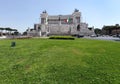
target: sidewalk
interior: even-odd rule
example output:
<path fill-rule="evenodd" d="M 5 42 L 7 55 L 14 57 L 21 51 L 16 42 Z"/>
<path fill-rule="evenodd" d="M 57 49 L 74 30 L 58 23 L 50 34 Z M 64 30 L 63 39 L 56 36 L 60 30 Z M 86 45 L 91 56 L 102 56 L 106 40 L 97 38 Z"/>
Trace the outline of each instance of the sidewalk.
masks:
<path fill-rule="evenodd" d="M 5 36 L 0 36 L 0 39 L 4 39 L 8 37 Z"/>
<path fill-rule="evenodd" d="M 103 40 L 107 40 L 116 41 L 120 41 L 120 38 L 116 37 L 83 37 L 85 38 L 92 39 Z"/>

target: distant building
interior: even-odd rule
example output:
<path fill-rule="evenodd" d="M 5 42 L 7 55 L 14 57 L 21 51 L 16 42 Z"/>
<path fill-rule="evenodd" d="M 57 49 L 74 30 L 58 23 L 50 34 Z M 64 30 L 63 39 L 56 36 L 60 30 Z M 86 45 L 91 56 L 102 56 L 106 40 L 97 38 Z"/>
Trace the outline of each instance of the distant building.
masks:
<path fill-rule="evenodd" d="M 80 10 L 75 9 L 75 11 L 70 15 L 47 15 L 49 14 L 45 11 L 43 11 L 43 12 L 40 16 L 40 20 L 41 22 L 37 24 L 34 24 L 34 28 L 33 30 L 29 29 L 27 32 L 28 35 L 31 36 L 41 36 L 56 35 L 90 35 L 94 34 L 94 28 L 89 29 L 88 26 L 88 24 L 86 23 L 81 22 L 81 12 L 78 11 Z"/>
<path fill-rule="evenodd" d="M 105 26 L 105 24 L 102 29 L 102 33 L 105 35 L 120 35 L 120 25 L 118 24 L 116 24 L 114 25 Z"/>

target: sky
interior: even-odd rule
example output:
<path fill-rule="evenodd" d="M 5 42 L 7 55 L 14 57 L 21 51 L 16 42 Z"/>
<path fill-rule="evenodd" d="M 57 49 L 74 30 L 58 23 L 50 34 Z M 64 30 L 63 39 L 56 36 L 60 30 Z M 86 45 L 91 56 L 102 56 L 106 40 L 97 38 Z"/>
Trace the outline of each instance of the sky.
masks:
<path fill-rule="evenodd" d="M 81 20 L 84 22 L 88 23 L 89 27 L 95 26 L 93 27 L 102 29 L 103 25 L 109 25 L 120 24 L 120 4 L 119 6 L 120 0 L 0 0 L 0 27 L 8 27 L 17 29 L 21 33 L 25 31 L 28 27 L 33 28 L 35 23 L 40 23 L 40 15 L 45 9 L 49 15 L 64 15 L 71 14 L 73 13 L 75 8 L 79 10 L 82 14 L 82 16 Z"/>

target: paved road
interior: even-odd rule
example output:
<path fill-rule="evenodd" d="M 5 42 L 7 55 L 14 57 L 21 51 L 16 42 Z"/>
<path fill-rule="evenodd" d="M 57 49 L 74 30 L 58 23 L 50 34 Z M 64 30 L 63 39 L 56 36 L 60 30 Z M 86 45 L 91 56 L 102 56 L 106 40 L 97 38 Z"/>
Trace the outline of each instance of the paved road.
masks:
<path fill-rule="evenodd" d="M 105 37 L 83 37 L 85 38 L 92 39 L 105 40 L 118 41 L 120 42 L 120 38 L 107 36 Z M 0 39 L 5 39 L 7 37 L 4 36 L 2 37 L 0 37 Z M 40 38 L 44 38 L 46 37 L 42 37 Z M 47 36 L 47 38 L 48 38 L 48 37 Z"/>
<path fill-rule="evenodd" d="M 94 39 L 103 40 L 107 40 L 116 41 L 120 41 L 120 38 L 116 37 L 112 37 L 108 36 L 106 37 L 83 37 L 85 38 Z"/>
<path fill-rule="evenodd" d="M 7 36 L 3 36 L 1 37 L 0 35 L 0 39 L 5 39 L 6 37 Z"/>

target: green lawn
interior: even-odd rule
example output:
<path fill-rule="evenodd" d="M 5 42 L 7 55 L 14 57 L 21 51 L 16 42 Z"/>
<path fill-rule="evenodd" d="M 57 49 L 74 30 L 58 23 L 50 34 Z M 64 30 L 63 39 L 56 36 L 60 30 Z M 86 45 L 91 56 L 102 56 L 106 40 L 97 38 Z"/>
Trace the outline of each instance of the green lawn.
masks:
<path fill-rule="evenodd" d="M 22 40 L 0 40 L 0 84 L 120 84 L 120 42 L 109 41 L 91 40 L 85 39 L 65 40 L 60 40 L 40 39 L 24 39 Z M 16 47 L 11 48 L 10 45 L 12 41 L 16 41 Z"/>

